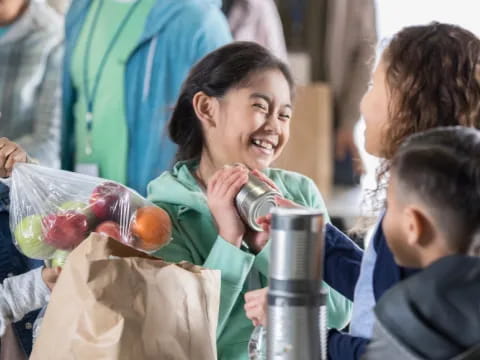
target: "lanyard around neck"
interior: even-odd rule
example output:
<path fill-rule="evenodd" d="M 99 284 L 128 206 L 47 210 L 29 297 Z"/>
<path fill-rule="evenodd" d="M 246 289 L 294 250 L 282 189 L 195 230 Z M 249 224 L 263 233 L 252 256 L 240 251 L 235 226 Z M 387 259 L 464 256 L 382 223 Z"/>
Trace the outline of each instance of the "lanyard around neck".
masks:
<path fill-rule="evenodd" d="M 88 34 L 84 60 L 84 67 L 83 72 L 85 100 L 87 109 L 86 114 L 86 118 L 87 142 L 85 150 L 87 155 L 91 155 L 93 151 L 92 147 L 91 134 L 93 126 L 93 112 L 98 89 L 100 81 L 102 75 L 108 59 L 122 32 L 126 26 L 130 18 L 141 1 L 136 1 L 130 8 L 120 23 L 115 33 L 101 59 L 100 64 L 95 74 L 93 86 L 91 90 L 89 85 L 88 72 L 94 31 L 98 23 L 99 16 L 106 0 L 99 0 L 100 2 L 97 8 Z"/>

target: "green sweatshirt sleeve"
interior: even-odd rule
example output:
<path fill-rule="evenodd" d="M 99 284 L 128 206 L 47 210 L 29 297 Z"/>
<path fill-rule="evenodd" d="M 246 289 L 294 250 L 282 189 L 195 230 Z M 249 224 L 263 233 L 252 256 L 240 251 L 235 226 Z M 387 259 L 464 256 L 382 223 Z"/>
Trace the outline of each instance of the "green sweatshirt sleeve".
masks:
<path fill-rule="evenodd" d="M 327 291 L 328 295 L 327 300 L 327 324 L 328 328 L 332 328 L 341 330 L 345 328 L 350 321 L 351 317 L 352 307 L 352 302 L 339 293 L 324 282 L 322 282 L 323 288 Z"/>
<path fill-rule="evenodd" d="M 269 265 L 270 261 L 269 257 L 270 257 L 271 242 L 269 241 L 264 247 L 255 257 L 254 266 L 261 274 L 267 278 L 268 278 L 269 274 Z"/>

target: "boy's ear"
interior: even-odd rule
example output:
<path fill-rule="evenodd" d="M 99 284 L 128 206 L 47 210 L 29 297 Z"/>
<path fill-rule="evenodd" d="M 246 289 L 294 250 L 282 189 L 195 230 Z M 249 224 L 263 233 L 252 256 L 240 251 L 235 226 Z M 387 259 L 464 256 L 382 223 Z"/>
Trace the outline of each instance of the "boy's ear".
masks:
<path fill-rule="evenodd" d="M 197 117 L 205 128 L 208 129 L 216 126 L 216 114 L 218 110 L 218 100 L 214 97 L 209 96 L 203 92 L 197 92 L 192 99 L 192 103 L 195 113 Z"/>
<path fill-rule="evenodd" d="M 403 220 L 404 231 L 407 236 L 407 242 L 410 246 L 425 247 L 429 245 L 433 238 L 433 233 L 434 229 L 433 225 L 430 220 L 421 209 L 414 207 L 407 207 L 404 211 L 404 222 Z"/>

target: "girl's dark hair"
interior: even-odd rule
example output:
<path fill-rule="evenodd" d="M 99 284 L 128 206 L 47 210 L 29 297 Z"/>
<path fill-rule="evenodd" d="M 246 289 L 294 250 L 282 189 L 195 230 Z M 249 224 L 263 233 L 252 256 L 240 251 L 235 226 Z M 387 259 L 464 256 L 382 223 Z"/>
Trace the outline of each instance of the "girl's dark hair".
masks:
<path fill-rule="evenodd" d="M 404 142 L 394 157 L 391 164 L 391 176 L 396 182 L 396 190 L 402 197 L 409 198 L 413 196 L 414 201 L 418 201 L 427 206 L 439 230 L 445 237 L 452 251 L 479 256 L 480 224 L 480 132 L 475 129 L 459 126 L 454 127 L 442 127 L 413 135 Z"/>
<path fill-rule="evenodd" d="M 201 124 L 195 113 L 192 102 L 195 94 L 202 91 L 208 96 L 220 98 L 224 96 L 228 90 L 248 85 L 251 76 L 261 71 L 276 69 L 284 75 L 293 94 L 294 83 L 291 73 L 287 66 L 263 47 L 255 43 L 249 42 L 233 42 L 214 51 L 207 55 L 192 68 L 181 89 L 180 94 L 169 124 L 169 132 L 171 140 L 178 145 L 178 151 L 176 155 L 176 161 L 196 159 L 200 157 L 204 143 L 204 138 Z"/>

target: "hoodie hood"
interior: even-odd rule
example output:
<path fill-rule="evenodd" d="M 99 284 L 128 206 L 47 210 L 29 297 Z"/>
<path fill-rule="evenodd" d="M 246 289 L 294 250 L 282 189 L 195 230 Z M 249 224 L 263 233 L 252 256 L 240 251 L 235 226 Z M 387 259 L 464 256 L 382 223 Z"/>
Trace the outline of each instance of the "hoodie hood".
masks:
<path fill-rule="evenodd" d="M 158 32 L 162 30 L 165 25 L 168 24 L 171 19 L 176 17 L 182 12 L 188 2 L 190 7 L 194 3 L 198 8 L 198 10 L 203 12 L 204 9 L 209 6 L 213 6 L 220 9 L 222 5 L 222 0 L 158 0 L 152 9 L 147 20 L 144 33 L 140 42 L 146 41 L 152 37 Z"/>
<path fill-rule="evenodd" d="M 210 213 L 206 200 L 206 196 L 190 170 L 194 171 L 198 167 L 198 163 L 185 161 L 176 164 L 172 171 L 165 172 L 159 177 L 151 182 L 148 186 L 148 199 L 155 203 L 163 203 L 178 206 L 181 213 L 188 209 L 194 210 L 203 214 L 208 214 Z"/>
<path fill-rule="evenodd" d="M 480 258 L 456 255 L 442 258 L 421 272 L 396 286 L 387 293 L 378 304 L 375 311 L 379 321 L 386 330 L 406 349 L 424 359 L 449 359 L 467 351 L 480 343 L 480 308 L 479 304 L 480 292 Z"/>

